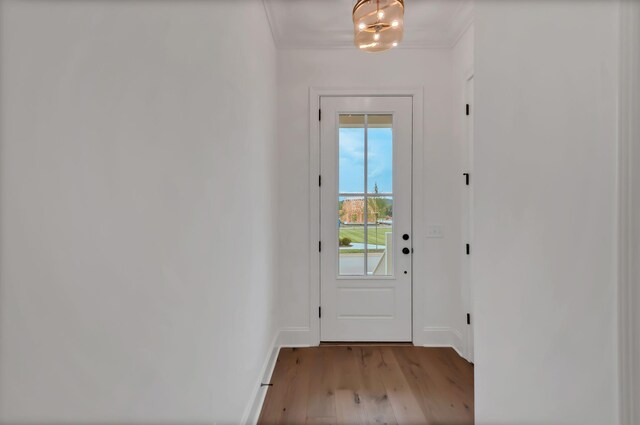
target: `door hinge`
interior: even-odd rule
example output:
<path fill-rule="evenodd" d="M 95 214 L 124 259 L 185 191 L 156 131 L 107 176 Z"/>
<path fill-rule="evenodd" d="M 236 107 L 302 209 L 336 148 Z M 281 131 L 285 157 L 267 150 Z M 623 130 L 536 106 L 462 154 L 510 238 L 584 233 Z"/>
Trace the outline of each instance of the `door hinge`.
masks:
<path fill-rule="evenodd" d="M 318 309 L 319 314 L 319 318 L 321 318 L 321 306 L 319 306 L 319 311 Z"/>
<path fill-rule="evenodd" d="M 465 184 L 468 186 L 470 183 L 470 174 L 468 173 L 463 173 L 463 175 L 465 178 Z"/>
<path fill-rule="evenodd" d="M 468 104 L 466 104 L 466 106 L 465 110 L 466 116 L 469 116 L 470 114 L 470 105 Z"/>
<path fill-rule="evenodd" d="M 321 120 L 321 109 L 319 109 L 318 114 L 318 118 L 320 122 Z"/>
<path fill-rule="evenodd" d="M 319 241 L 319 245 L 318 246 L 319 252 L 321 252 L 321 241 Z"/>
<path fill-rule="evenodd" d="M 321 175 L 319 175 L 319 181 L 318 179 L 319 185 L 320 187 L 321 185 Z"/>
<path fill-rule="evenodd" d="M 470 244 L 466 244 L 466 254 L 469 255 L 470 255 Z"/>
<path fill-rule="evenodd" d="M 468 312 L 466 316 L 467 320 L 467 325 L 470 325 L 471 323 L 471 317 L 469 313 Z"/>

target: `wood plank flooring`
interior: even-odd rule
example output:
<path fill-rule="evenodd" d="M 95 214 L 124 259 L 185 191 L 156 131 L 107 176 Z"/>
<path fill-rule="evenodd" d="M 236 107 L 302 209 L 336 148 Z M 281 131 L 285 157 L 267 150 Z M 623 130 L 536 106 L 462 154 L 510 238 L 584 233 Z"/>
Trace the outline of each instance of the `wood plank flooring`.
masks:
<path fill-rule="evenodd" d="M 406 345 L 389 346 L 375 345 L 337 345 L 306 348 L 283 348 L 280 352 L 259 420 L 261 425 L 286 424 L 394 424 L 465 425 L 474 423 L 473 366 L 460 357 L 452 348 L 425 348 Z"/>

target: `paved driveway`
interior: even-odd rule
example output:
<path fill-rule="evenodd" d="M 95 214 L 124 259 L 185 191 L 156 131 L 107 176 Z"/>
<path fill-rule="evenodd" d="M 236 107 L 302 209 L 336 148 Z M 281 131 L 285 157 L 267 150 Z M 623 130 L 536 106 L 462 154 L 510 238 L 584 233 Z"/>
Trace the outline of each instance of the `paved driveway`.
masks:
<path fill-rule="evenodd" d="M 361 275 L 364 268 L 364 254 L 356 253 L 351 254 L 340 254 L 340 275 Z M 368 253 L 368 273 L 372 274 L 374 270 L 383 254 L 381 253 Z"/>

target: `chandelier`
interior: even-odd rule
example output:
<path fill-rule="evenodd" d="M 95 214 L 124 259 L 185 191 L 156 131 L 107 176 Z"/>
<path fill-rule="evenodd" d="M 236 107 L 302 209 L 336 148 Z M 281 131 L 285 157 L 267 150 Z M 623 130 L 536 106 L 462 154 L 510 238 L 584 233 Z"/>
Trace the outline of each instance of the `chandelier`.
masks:
<path fill-rule="evenodd" d="M 354 38 L 355 46 L 364 51 L 371 52 L 377 52 L 384 51 L 396 46 L 401 42 L 403 35 L 404 0 L 358 0 L 353 8 Z"/>

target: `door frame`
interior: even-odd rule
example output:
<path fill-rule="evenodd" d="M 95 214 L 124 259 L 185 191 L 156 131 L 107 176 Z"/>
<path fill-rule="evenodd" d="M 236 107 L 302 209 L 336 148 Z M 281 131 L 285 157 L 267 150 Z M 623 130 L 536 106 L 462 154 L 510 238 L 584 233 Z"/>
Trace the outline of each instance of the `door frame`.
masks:
<path fill-rule="evenodd" d="M 320 256 L 318 243 L 320 239 L 320 189 L 319 185 L 320 165 L 320 102 L 322 97 L 412 97 L 412 221 L 413 247 L 416 252 L 422 253 L 424 244 L 422 235 L 424 235 L 423 220 L 415 218 L 423 216 L 423 166 L 424 162 L 423 117 L 423 88 L 387 89 L 337 89 L 310 87 L 309 92 L 309 192 L 310 196 L 309 215 L 309 315 L 310 346 L 318 346 L 321 340 L 319 311 L 321 286 L 320 277 Z M 415 346 L 420 324 L 423 323 L 423 287 L 415 284 L 421 277 L 415 275 L 416 268 L 412 266 L 412 341 Z"/>
<path fill-rule="evenodd" d="M 636 260 L 640 252 L 640 220 L 637 215 L 640 208 L 640 190 L 638 186 L 640 171 L 640 123 L 637 118 L 640 111 L 640 82 L 637 77 L 640 70 L 640 5 L 636 2 L 622 2 L 620 9 L 620 57 L 618 159 L 618 268 L 618 297 L 617 301 L 618 309 L 618 389 L 620 394 L 618 407 L 621 425 L 632 425 L 640 422 L 640 408 L 637 403 L 640 398 L 640 361 L 638 357 L 640 350 L 640 290 L 638 286 L 640 279 L 640 268 Z"/>
<path fill-rule="evenodd" d="M 462 244 L 470 244 L 473 248 L 474 242 L 474 159 L 474 121 L 470 124 L 470 120 L 474 120 L 475 109 L 473 92 L 470 97 L 469 89 L 469 85 L 471 81 L 475 82 L 473 68 L 464 74 L 463 88 L 464 94 L 464 102 L 470 105 L 470 115 L 465 117 L 464 128 L 465 133 L 464 136 L 465 167 L 464 172 L 470 175 L 469 185 L 463 187 L 463 196 L 467 198 L 466 225 L 466 234 L 462 235 L 463 239 Z M 473 273 L 473 261 L 469 255 L 465 255 L 463 261 L 466 268 L 466 275 L 463 273 L 462 287 L 464 292 L 463 296 L 463 300 L 466 298 L 466 302 L 463 301 L 463 308 L 470 314 L 470 323 L 465 327 L 464 358 L 468 361 L 474 363 L 474 348 L 475 340 L 474 336 L 475 323 L 474 300 Z"/>

